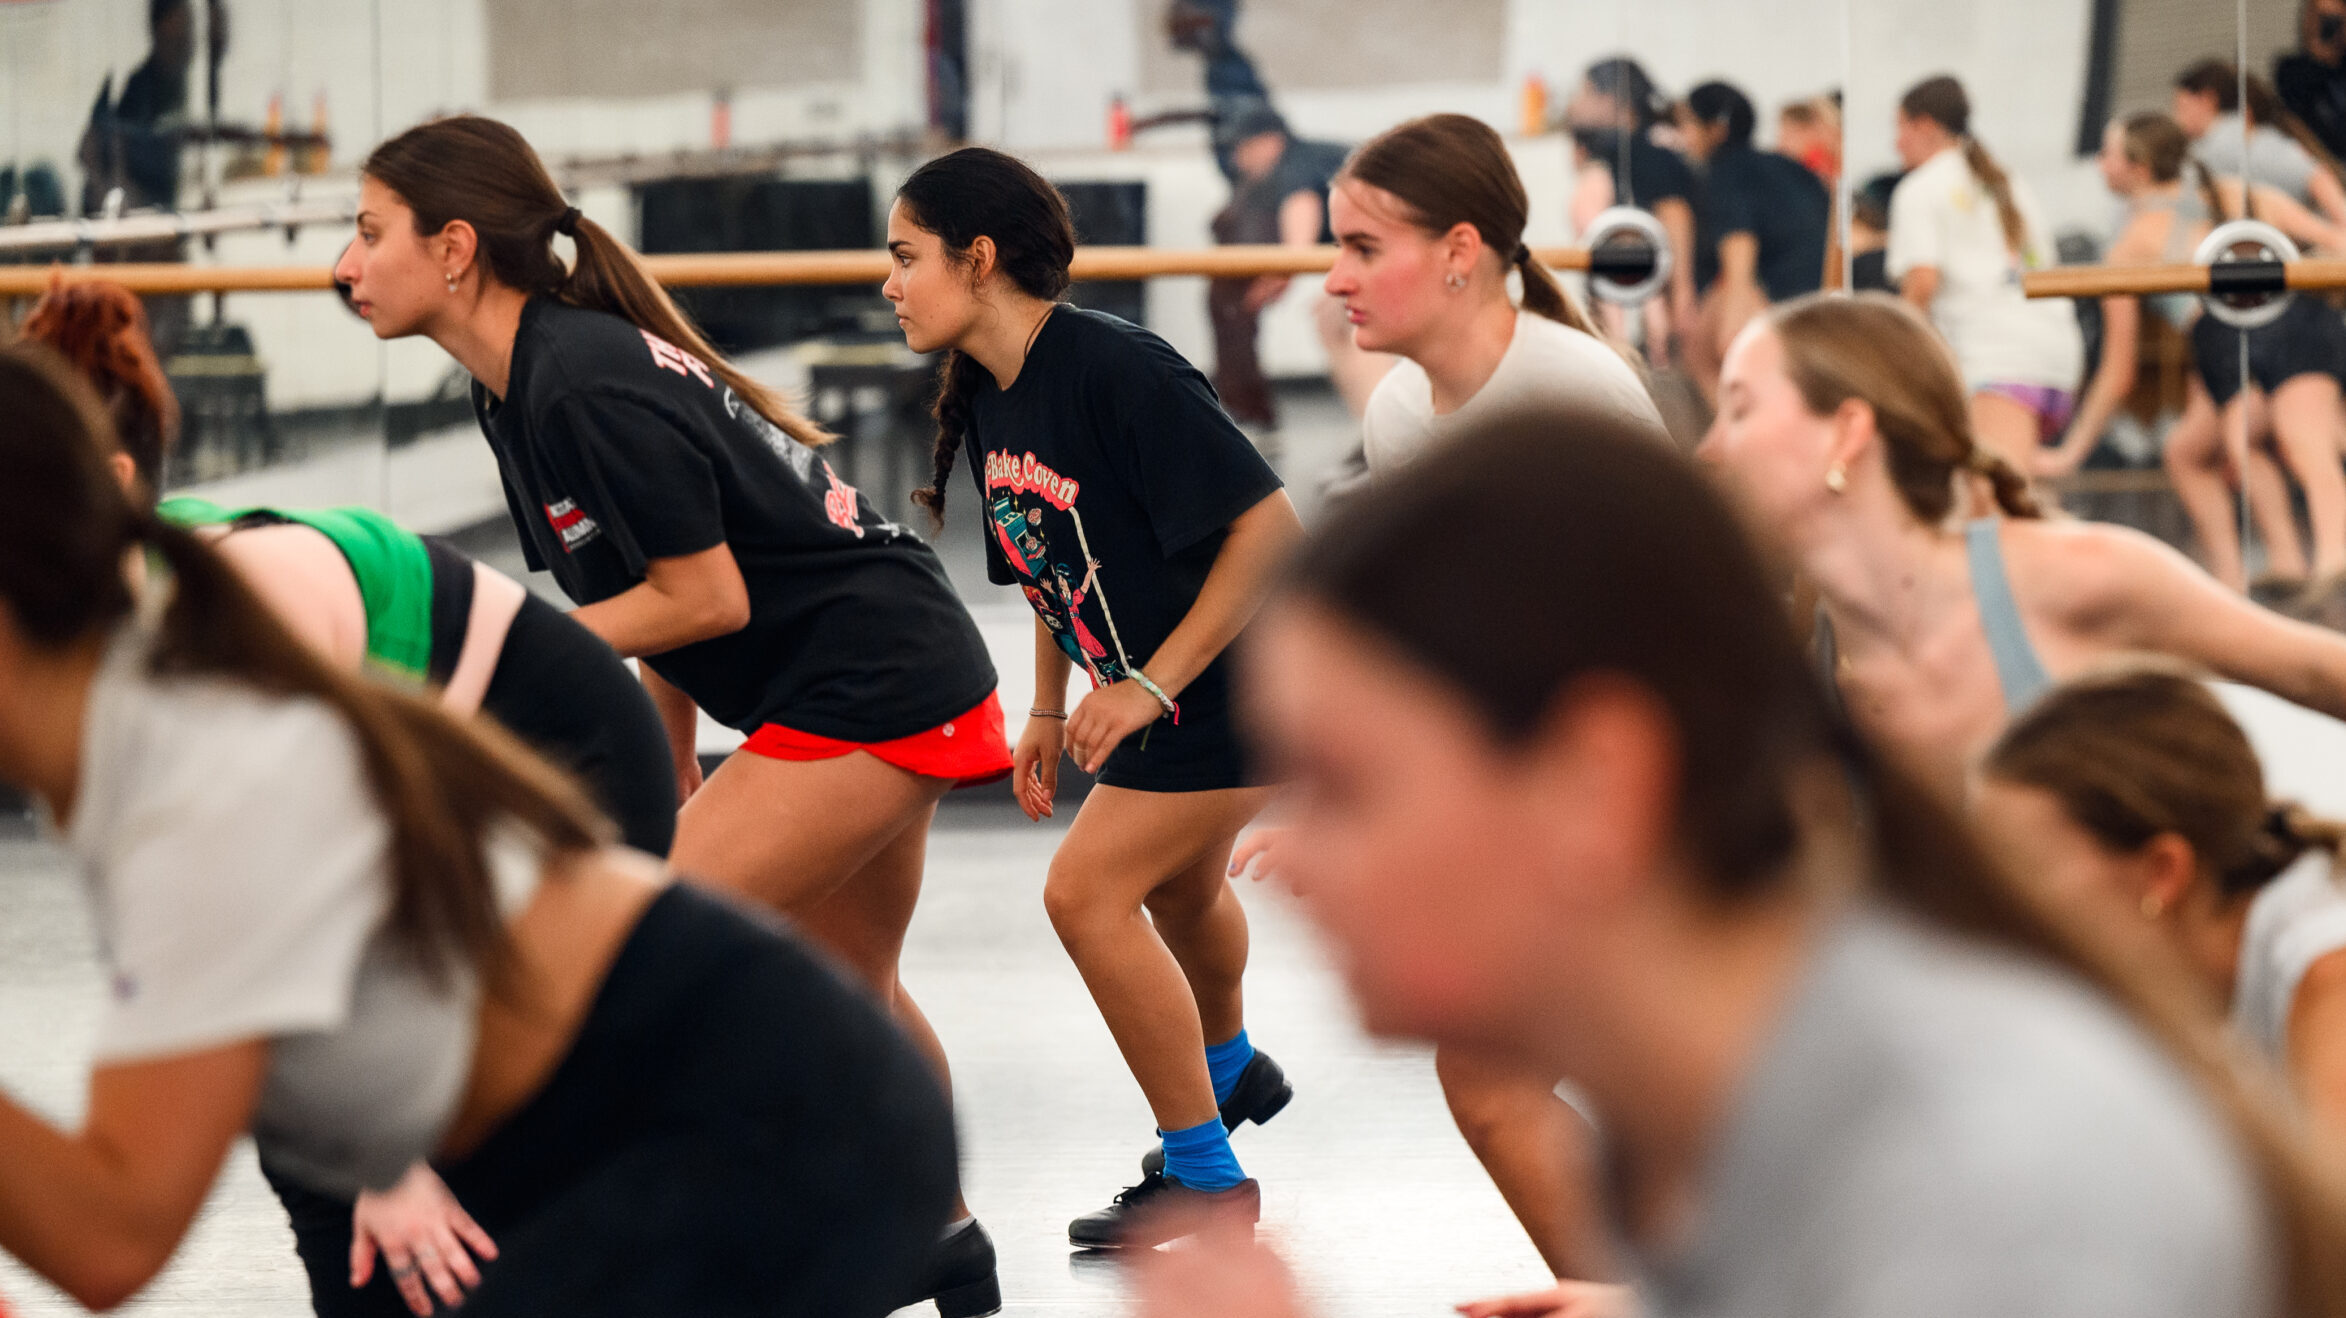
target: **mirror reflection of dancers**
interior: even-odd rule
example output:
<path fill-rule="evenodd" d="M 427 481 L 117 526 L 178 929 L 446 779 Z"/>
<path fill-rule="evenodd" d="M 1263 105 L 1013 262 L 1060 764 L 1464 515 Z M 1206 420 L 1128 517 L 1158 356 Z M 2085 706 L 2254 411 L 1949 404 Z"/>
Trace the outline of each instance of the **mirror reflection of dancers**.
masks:
<path fill-rule="evenodd" d="M 902 185 L 888 225 L 893 268 L 885 290 L 915 351 L 949 350 L 932 485 L 917 498 L 940 515 L 953 466 L 965 450 L 992 529 L 986 541 L 993 580 L 1023 586 L 1036 609 L 1036 697 L 1015 756 L 1019 802 L 1034 819 L 1051 815 L 1062 750 L 1098 780 L 1053 859 L 1044 894 L 1046 909 L 1149 1102 L 1163 1140 L 1138 1185 L 1070 1225 L 1070 1242 L 1083 1247 L 1149 1246 L 1184 1234 L 1208 1217 L 1255 1223 L 1261 1195 L 1230 1149 L 1229 1130 L 1276 1115 L 1292 1094 L 1281 1070 L 1250 1044 L 1242 1019 L 1247 920 L 1225 874 L 1233 838 L 1269 797 L 1239 751 L 1222 656 L 1267 592 L 1272 569 L 1301 530 L 1277 477 L 1220 408 L 1201 374 L 1153 334 L 1114 318 L 1060 304 L 1075 240 L 1063 198 L 1023 163 L 995 151 L 971 147 L 928 162 Z M 1062 701 L 1073 668 L 1090 676 L 1095 690 L 1069 715 Z"/>
<path fill-rule="evenodd" d="M 644 659 L 643 679 L 665 719 L 684 796 L 672 858 L 677 870 L 782 912 L 846 963 L 946 1075 L 945 1052 L 897 976 L 902 944 L 918 896 L 935 805 L 955 785 L 1004 777 L 1011 763 L 986 647 L 933 552 L 908 528 L 882 518 L 829 468 L 818 448 L 830 438 L 712 350 L 625 245 L 569 205 L 530 146 L 509 126 L 473 115 L 427 122 L 380 145 L 362 168 L 358 233 L 335 269 L 379 337 L 432 337 L 474 376 L 476 413 L 499 465 L 524 550 L 581 606 L 573 616 L 623 655 Z M 1000 1305 L 992 1243 L 964 1209 L 949 1226 L 931 1275 L 907 1285 L 899 1306 L 934 1298 L 947 1318 L 989 1313 Z M 701 783 L 696 726 L 700 711 L 746 735 L 745 745 Z M 557 235 L 576 245 L 573 265 L 556 255 Z"/>

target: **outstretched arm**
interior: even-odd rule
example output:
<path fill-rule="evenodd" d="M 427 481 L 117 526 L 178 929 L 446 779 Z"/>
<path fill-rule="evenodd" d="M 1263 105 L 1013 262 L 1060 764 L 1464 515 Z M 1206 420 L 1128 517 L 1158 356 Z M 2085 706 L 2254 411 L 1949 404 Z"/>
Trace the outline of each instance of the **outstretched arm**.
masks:
<path fill-rule="evenodd" d="M 0 1099 L 0 1245 L 89 1309 L 111 1309 L 135 1295 L 165 1266 L 209 1193 L 234 1139 L 246 1130 L 257 1106 L 269 1055 L 266 1043 L 255 1040 L 156 1061 L 102 1066 L 92 1075 L 87 1116 L 79 1133 L 65 1134 L 11 1101 Z"/>

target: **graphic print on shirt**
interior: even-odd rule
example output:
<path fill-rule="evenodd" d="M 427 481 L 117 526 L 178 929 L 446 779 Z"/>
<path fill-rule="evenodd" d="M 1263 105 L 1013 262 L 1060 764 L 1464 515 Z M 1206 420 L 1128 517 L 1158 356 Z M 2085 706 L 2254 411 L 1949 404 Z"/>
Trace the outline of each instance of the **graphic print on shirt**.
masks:
<path fill-rule="evenodd" d="M 789 436 L 715 377 L 703 360 L 647 331 L 640 331 L 655 364 L 663 369 L 696 379 L 719 394 L 727 414 L 759 435 L 803 484 L 816 487 L 816 467 L 821 468 L 822 483 L 819 488 L 826 517 L 831 523 L 863 540 L 868 530 L 878 531 L 886 541 L 911 534 L 904 525 L 884 519 L 868 526 L 861 520 L 857 489 L 840 479 L 828 462 L 808 446 Z"/>
<path fill-rule="evenodd" d="M 990 452 L 984 460 L 989 522 L 1001 552 L 1013 570 L 1029 602 L 1068 658 L 1091 678 L 1095 688 L 1123 679 L 1132 665 L 1116 634 L 1113 613 L 1101 574 L 1104 565 L 1092 555 L 1077 501 L 1080 483 L 1061 476 L 1029 453 L 1019 457 Z M 1075 543 L 1054 543 L 1045 528 L 1046 508 L 1066 513 Z"/>
<path fill-rule="evenodd" d="M 601 527 L 579 507 L 574 499 L 565 498 L 543 506 L 549 523 L 560 539 L 566 553 L 575 553 L 578 548 L 590 542 L 600 534 Z"/>

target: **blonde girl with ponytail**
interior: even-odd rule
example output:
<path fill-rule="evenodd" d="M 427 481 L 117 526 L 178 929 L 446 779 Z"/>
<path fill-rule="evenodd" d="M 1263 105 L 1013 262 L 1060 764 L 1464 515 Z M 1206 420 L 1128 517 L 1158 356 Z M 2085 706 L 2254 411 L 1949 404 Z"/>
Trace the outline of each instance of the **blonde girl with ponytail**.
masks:
<path fill-rule="evenodd" d="M 1968 764 L 2055 681 L 2126 652 L 2164 654 L 2335 717 L 2346 716 L 2346 638 L 2265 610 L 2225 588 L 2172 548 L 2128 527 L 2044 518 L 2019 472 L 1976 439 L 1956 364 L 1921 316 L 1899 299 L 1870 294 L 1784 303 L 1746 329 L 1728 355 L 1718 422 L 1702 447 L 1819 599 L 1819 658 L 1858 728 L 1949 802 L 1961 799 Z M 1976 479 L 1991 483 L 2001 516 L 1958 519 L 1958 495 Z"/>

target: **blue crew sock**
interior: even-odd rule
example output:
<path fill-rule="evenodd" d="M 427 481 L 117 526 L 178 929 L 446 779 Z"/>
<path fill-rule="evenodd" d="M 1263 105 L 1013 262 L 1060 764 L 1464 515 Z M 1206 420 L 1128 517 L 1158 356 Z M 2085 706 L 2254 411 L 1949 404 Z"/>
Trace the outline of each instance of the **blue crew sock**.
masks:
<path fill-rule="evenodd" d="M 1217 1118 L 1186 1129 L 1161 1133 L 1165 1157 L 1165 1175 L 1191 1188 L 1210 1192 L 1230 1189 L 1246 1179 L 1230 1143 L 1227 1131 Z"/>
<path fill-rule="evenodd" d="M 1245 1030 L 1241 1029 L 1232 1039 L 1220 1044 L 1209 1045 L 1205 1051 L 1217 1104 L 1228 1101 L 1243 1071 L 1257 1053 Z"/>

